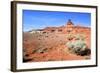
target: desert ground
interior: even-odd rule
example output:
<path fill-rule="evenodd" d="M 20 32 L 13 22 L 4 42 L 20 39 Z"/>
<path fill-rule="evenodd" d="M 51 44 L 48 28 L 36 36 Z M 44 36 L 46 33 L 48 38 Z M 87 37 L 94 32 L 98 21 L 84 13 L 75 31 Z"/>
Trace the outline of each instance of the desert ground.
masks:
<path fill-rule="evenodd" d="M 70 60 L 87 60 L 91 58 L 91 55 L 90 50 L 91 52 L 90 43 L 90 31 L 88 32 L 84 31 L 83 33 L 81 32 L 83 34 L 85 35 L 84 41 L 85 41 L 88 48 L 88 50 L 87 52 L 86 50 L 84 55 L 83 52 L 80 52 L 79 54 L 71 52 L 69 49 L 69 48 L 66 44 L 70 41 L 74 39 L 74 36 L 71 40 L 66 36 L 69 34 L 64 33 L 60 34 L 62 33 L 37 33 L 23 32 L 23 39 L 24 37 L 23 42 L 23 62 L 38 62 L 53 61 L 62 61 L 67 60 L 65 61 Z M 71 35 L 76 35 L 81 33 L 78 33 L 77 33 L 73 32 L 75 33 Z"/>

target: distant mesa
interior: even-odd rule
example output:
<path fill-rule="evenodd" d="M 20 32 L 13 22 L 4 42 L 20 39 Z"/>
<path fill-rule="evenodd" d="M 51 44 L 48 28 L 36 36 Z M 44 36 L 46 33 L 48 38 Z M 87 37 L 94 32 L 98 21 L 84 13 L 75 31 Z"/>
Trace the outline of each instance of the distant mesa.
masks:
<path fill-rule="evenodd" d="M 90 27 L 85 27 L 80 25 L 76 25 L 76 27 L 70 18 L 64 26 L 56 27 L 47 27 L 43 29 L 39 29 L 28 31 L 31 33 L 64 33 L 62 34 L 71 33 L 77 33 L 86 32 L 90 32 Z"/>

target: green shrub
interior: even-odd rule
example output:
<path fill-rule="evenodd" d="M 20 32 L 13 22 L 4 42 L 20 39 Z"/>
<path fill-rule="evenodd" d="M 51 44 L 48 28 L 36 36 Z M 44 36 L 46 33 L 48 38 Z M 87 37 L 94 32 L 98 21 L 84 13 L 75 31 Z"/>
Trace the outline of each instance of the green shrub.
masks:
<path fill-rule="evenodd" d="M 73 45 L 74 45 L 73 49 L 75 52 L 80 51 L 86 50 L 84 49 L 87 47 L 85 41 L 81 40 L 75 40 L 77 41 L 73 41 Z"/>
<path fill-rule="evenodd" d="M 48 49 L 46 48 L 39 48 L 37 49 L 32 51 L 33 55 L 35 53 L 43 53 L 48 52 Z"/>
<path fill-rule="evenodd" d="M 75 37 L 77 40 L 84 40 L 85 38 L 86 37 L 82 34 L 76 34 Z"/>
<path fill-rule="evenodd" d="M 71 42 L 69 42 L 66 44 L 69 49 L 70 49 L 74 47 L 73 42 L 69 41 Z"/>
<path fill-rule="evenodd" d="M 74 35 L 72 34 L 68 34 L 67 37 L 68 40 L 72 40 L 74 37 Z"/>
<path fill-rule="evenodd" d="M 85 42 L 86 41 L 81 40 L 77 40 L 75 41 L 70 41 L 66 44 L 69 49 L 72 53 L 79 53 L 80 51 L 84 51 L 87 47 L 87 46 Z"/>

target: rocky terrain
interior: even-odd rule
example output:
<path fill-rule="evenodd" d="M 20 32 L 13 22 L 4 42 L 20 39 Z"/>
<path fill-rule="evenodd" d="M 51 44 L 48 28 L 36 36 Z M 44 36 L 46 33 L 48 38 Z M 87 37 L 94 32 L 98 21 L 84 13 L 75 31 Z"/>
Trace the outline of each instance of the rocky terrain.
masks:
<path fill-rule="evenodd" d="M 90 27 L 78 26 L 80 25 L 76 26 L 70 21 L 72 20 L 69 20 L 65 26 L 57 27 L 47 27 L 43 29 L 34 30 L 26 32 L 23 32 L 23 39 L 24 37 L 23 42 L 23 62 L 31 62 L 50 61 L 54 61 L 71 60 L 83 60 L 90 59 L 91 57 L 91 46 L 90 48 L 91 44 L 90 42 L 91 38 L 91 31 Z"/>
<path fill-rule="evenodd" d="M 68 60 L 79 60 L 86 59 L 90 59 L 90 55 L 81 56 L 81 55 L 74 54 L 69 51 L 67 46 L 66 43 L 70 41 L 67 39 L 67 34 L 53 33 L 33 33 L 25 32 L 23 38 L 24 36 L 23 47 L 23 62 L 30 62 L 45 61 L 53 61 Z M 85 39 L 86 43 L 90 50 L 90 33 L 85 34 L 89 36 L 84 37 L 86 38 Z"/>

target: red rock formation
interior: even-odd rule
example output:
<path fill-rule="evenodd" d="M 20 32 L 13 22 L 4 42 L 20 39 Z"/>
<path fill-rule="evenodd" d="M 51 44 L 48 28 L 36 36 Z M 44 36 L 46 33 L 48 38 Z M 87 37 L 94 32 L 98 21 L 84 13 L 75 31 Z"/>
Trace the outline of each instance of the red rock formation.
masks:
<path fill-rule="evenodd" d="M 69 53 L 68 50 L 67 45 L 66 47 L 66 42 L 68 42 L 67 37 L 66 39 L 67 34 L 71 34 L 75 35 L 77 34 L 81 34 L 85 35 L 85 39 L 86 43 L 90 49 L 91 31 L 92 30 L 88 27 L 80 26 L 75 26 L 71 20 L 69 20 L 65 26 L 57 27 L 47 27 L 43 29 L 40 32 L 42 33 L 24 33 L 24 39 L 23 46 L 25 47 L 23 47 L 25 51 L 24 50 L 24 54 L 28 54 L 29 55 L 24 55 L 25 60 L 26 59 L 29 59 L 28 62 L 43 61 L 53 61 L 57 60 L 55 61 L 64 60 L 79 60 L 86 59 L 85 57 L 76 55 L 74 54 Z M 37 31 L 39 31 L 38 29 Z"/>

